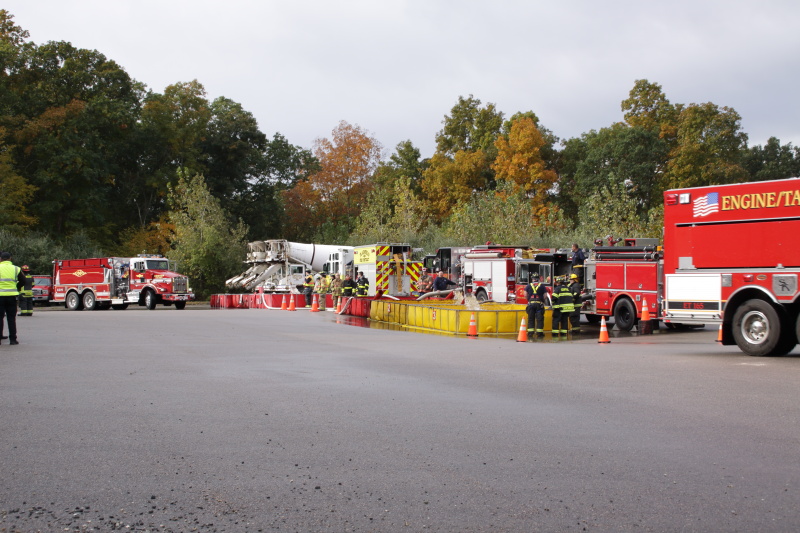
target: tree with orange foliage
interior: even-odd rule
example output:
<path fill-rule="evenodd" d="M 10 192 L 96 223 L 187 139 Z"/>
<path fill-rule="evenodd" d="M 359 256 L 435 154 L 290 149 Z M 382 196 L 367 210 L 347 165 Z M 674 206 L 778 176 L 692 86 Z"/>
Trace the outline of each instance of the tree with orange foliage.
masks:
<path fill-rule="evenodd" d="M 541 154 L 541 150 L 547 143 L 532 118 L 525 117 L 517 120 L 512 123 L 508 136 L 499 136 L 495 143 L 498 154 L 492 166 L 497 180 L 505 180 L 515 185 L 513 190 L 522 190 L 531 201 L 534 212 L 539 213 L 546 205 L 549 191 L 553 189 L 558 177 L 555 171 L 547 169 Z"/>
<path fill-rule="evenodd" d="M 343 120 L 333 131 L 331 139 L 316 139 L 313 151 L 321 169 L 283 194 L 287 218 L 307 228 L 296 233 L 295 238 L 311 238 L 319 225 L 326 224 L 341 228 L 344 236 L 351 230 L 372 186 L 372 179 L 382 156 L 382 145 L 366 131 Z"/>

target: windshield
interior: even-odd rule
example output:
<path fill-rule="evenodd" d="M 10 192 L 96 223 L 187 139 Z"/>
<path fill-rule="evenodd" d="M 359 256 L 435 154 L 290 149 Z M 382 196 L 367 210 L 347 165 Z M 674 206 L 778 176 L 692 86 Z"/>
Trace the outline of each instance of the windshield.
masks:
<path fill-rule="evenodd" d="M 166 259 L 152 260 L 154 259 L 148 259 L 146 262 L 146 268 L 149 270 L 169 270 L 169 261 Z"/>
<path fill-rule="evenodd" d="M 33 281 L 34 285 L 45 286 L 51 286 L 52 284 L 51 279 L 48 277 L 34 277 Z"/>

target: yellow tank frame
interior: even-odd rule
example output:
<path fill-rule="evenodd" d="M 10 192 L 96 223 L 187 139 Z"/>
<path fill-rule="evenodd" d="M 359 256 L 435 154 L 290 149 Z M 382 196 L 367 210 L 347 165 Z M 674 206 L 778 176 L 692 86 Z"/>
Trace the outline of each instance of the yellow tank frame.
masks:
<path fill-rule="evenodd" d="M 522 318 L 528 319 L 525 306 L 517 304 L 484 303 L 479 310 L 472 310 L 463 305 L 448 301 L 410 301 L 376 300 L 371 302 L 369 320 L 391 324 L 397 324 L 405 328 L 463 335 L 468 335 L 471 318 L 474 312 L 478 335 L 518 334 Z M 551 331 L 552 310 L 545 310 L 545 331 Z"/>

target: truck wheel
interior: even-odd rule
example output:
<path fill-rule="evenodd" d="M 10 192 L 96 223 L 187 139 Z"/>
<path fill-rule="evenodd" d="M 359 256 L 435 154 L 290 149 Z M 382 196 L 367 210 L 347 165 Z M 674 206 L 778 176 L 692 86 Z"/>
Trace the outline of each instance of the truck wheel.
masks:
<path fill-rule="evenodd" d="M 73 291 L 68 293 L 65 300 L 65 304 L 68 309 L 73 311 L 82 310 L 82 302 L 80 296 L 75 292 Z"/>
<path fill-rule="evenodd" d="M 83 294 L 82 299 L 83 307 L 87 310 L 94 310 L 97 305 L 95 294 L 90 290 L 88 290 Z"/>
<path fill-rule="evenodd" d="M 745 302 L 737 308 L 733 318 L 732 331 L 735 342 L 744 353 L 753 356 L 783 355 L 792 349 L 790 344 L 777 310 L 768 302 L 758 299 L 753 299 Z"/>
<path fill-rule="evenodd" d="M 624 298 L 617 303 L 614 309 L 614 318 L 615 324 L 620 331 L 630 331 L 636 323 L 636 312 L 631 301 L 626 298 Z"/>
<path fill-rule="evenodd" d="M 486 292 L 483 290 L 478 290 L 475 295 L 476 299 L 479 303 L 483 303 L 489 300 Z"/>
<path fill-rule="evenodd" d="M 175 301 L 174 304 L 176 309 L 181 310 L 185 308 L 186 306 L 186 302 L 184 301 Z"/>
<path fill-rule="evenodd" d="M 150 310 L 154 310 L 157 304 L 157 299 L 155 294 L 151 290 L 147 290 L 144 298 L 145 306 Z"/>

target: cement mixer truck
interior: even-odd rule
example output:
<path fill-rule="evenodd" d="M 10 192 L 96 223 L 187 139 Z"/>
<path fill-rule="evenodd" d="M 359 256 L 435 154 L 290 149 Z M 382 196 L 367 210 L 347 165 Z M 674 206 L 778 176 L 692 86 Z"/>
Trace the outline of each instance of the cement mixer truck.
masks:
<path fill-rule="evenodd" d="M 245 264 L 250 265 L 245 272 L 226 281 L 227 289 L 254 292 L 262 288 L 264 292 L 272 293 L 279 292 L 297 292 L 296 287 L 302 285 L 307 272 L 326 272 L 330 274 L 340 274 L 343 278 L 349 264 L 352 268 L 355 248 L 344 246 L 297 243 L 282 240 L 267 240 L 248 243 L 248 251 Z"/>

